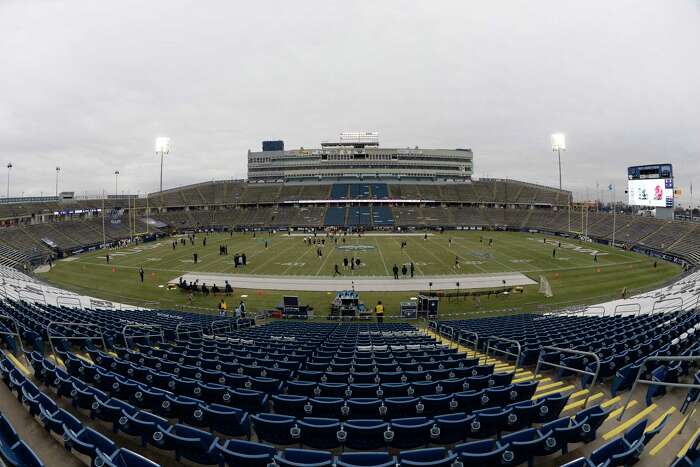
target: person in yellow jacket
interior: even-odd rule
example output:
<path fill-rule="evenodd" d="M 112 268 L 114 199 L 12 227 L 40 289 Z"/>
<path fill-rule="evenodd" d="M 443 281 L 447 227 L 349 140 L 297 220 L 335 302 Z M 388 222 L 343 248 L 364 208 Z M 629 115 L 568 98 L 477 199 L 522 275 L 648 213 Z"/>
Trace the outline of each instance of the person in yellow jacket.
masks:
<path fill-rule="evenodd" d="M 375 313 L 377 320 L 378 323 L 383 323 L 384 311 L 384 306 L 382 303 L 382 301 L 378 301 L 377 305 L 375 307 Z"/>
<path fill-rule="evenodd" d="M 227 311 L 227 304 L 223 298 L 222 298 L 219 304 L 218 303 L 219 316 L 225 316 Z"/>

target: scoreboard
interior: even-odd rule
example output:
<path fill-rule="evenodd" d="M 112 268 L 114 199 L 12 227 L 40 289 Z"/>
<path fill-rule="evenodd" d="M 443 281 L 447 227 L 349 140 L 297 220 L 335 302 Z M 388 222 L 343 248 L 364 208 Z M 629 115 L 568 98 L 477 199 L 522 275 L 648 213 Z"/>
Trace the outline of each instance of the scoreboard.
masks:
<path fill-rule="evenodd" d="M 674 190 L 672 164 L 660 164 L 628 167 L 628 205 L 639 206 L 669 208 L 674 208 Z"/>

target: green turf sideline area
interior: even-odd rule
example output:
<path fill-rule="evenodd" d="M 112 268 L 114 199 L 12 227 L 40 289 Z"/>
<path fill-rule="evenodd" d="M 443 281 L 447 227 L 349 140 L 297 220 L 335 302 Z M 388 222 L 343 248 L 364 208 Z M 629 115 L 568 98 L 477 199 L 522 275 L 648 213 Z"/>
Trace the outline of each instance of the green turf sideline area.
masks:
<path fill-rule="evenodd" d="M 619 297 L 623 288 L 635 291 L 653 288 L 666 282 L 681 271 L 679 266 L 660 260 L 655 268 L 653 258 L 597 244 L 546 236 L 528 233 L 464 231 L 430 235 L 425 240 L 422 236 L 394 234 L 338 237 L 338 242 L 321 234 L 315 240 L 325 239 L 325 245 L 306 245 L 302 236 L 297 235 L 257 233 L 208 234 L 206 248 L 202 244 L 205 234 L 198 234 L 194 246 L 189 243 L 171 248 L 174 237 L 133 247 L 109 251 L 111 259 L 108 265 L 103 251 L 87 253 L 69 261 L 58 261 L 52 270 L 40 276 L 54 285 L 101 298 L 133 304 L 156 301 L 160 307 L 170 308 L 187 303 L 186 295 L 178 290 L 167 290 L 166 283 L 186 272 L 331 277 L 336 263 L 344 277 L 392 276 L 392 266 L 414 263 L 416 277 L 426 276 L 507 272 L 521 272 L 537 281 L 542 274 L 549 280 L 555 297 L 548 299 L 537 293 L 538 286 L 526 286 L 524 293 L 477 300 L 471 298 L 440 301 L 440 311 L 445 314 L 516 308 L 531 312 L 542 302 L 550 306 L 591 303 Z M 227 301 L 236 302 L 245 294 L 250 309 L 271 308 L 281 301 L 285 291 L 240 289 Z M 360 297 L 370 306 L 380 299 L 386 304 L 388 316 L 398 313 L 398 303 L 416 294 L 403 292 L 363 292 Z M 317 316 L 326 316 L 332 294 L 327 292 L 292 292 L 315 308 Z M 214 312 L 219 297 L 196 296 L 192 305 Z M 246 253 L 248 266 L 236 269 L 232 265 L 234 253 Z M 353 270 L 343 270 L 343 260 L 359 256 L 362 266 Z M 219 255 L 219 245 L 228 245 L 229 256 Z M 139 283 L 138 270 L 142 266 L 145 271 L 145 283 Z M 198 253 L 198 264 L 193 264 L 193 253 Z M 317 257 L 316 248 L 321 248 L 323 256 Z M 455 268 L 455 257 L 459 257 L 459 269 Z M 401 241 L 408 243 L 401 249 Z"/>

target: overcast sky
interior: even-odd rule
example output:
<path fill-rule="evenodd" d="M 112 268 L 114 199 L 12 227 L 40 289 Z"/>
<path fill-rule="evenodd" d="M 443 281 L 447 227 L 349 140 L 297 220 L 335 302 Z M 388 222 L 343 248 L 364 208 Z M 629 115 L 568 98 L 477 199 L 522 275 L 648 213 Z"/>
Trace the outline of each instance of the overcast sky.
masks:
<path fill-rule="evenodd" d="M 549 138 L 552 131 L 566 132 L 569 150 L 563 156 L 564 185 L 583 197 L 595 198 L 595 187 L 614 183 L 622 199 L 628 165 L 673 162 L 677 185 L 687 188 L 682 202 L 689 202 L 688 184 L 700 185 L 700 1 L 678 0 L 396 1 L 282 1 L 72 0 L 66 1 L 0 0 L 0 194 L 6 195 L 6 163 L 12 161 L 11 195 L 54 194 L 55 166 L 62 167 L 59 189 L 82 193 L 114 192 L 114 170 L 120 170 L 119 191 L 147 193 L 158 189 L 159 160 L 153 153 L 153 137 L 165 134 L 173 139 L 173 151 L 166 159 L 165 186 L 245 176 L 247 149 L 259 150 L 262 139 L 283 139 L 287 147 L 313 147 L 343 131 L 378 131 L 383 146 L 470 147 L 474 152 L 476 176 L 505 177 L 557 185 L 557 169 Z"/>

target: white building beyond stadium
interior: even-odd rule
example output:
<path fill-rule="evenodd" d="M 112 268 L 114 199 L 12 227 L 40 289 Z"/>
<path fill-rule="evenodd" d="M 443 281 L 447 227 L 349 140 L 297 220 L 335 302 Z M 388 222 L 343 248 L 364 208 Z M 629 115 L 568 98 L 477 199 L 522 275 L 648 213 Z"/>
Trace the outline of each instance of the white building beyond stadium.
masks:
<path fill-rule="evenodd" d="M 263 151 L 248 151 L 248 181 L 253 182 L 282 182 L 332 180 L 342 181 L 347 180 L 397 180 L 455 182 L 470 180 L 473 173 L 473 152 L 469 149 L 383 148 L 379 146 L 379 134 L 371 131 L 362 133 L 341 133 L 338 141 L 321 142 L 321 148 L 284 150 L 284 141 L 263 141 Z"/>

